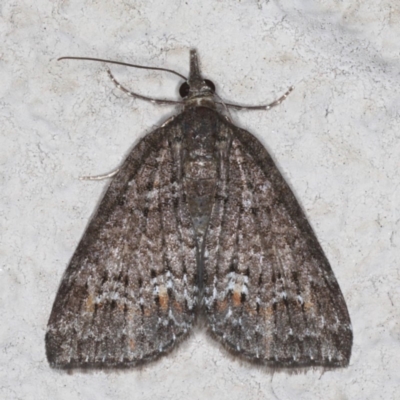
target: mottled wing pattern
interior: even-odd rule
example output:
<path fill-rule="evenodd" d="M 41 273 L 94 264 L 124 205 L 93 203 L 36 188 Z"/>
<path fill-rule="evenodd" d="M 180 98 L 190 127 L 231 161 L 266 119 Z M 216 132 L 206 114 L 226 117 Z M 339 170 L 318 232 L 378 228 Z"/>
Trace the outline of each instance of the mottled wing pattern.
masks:
<path fill-rule="evenodd" d="M 291 191 L 263 146 L 249 133 L 226 122 L 223 129 L 230 134 L 231 142 L 227 156 L 221 160 L 220 179 L 205 245 L 205 310 L 210 330 L 228 349 L 249 359 L 274 367 L 291 367 L 314 366 L 337 367 L 348 365 L 351 350 L 352 334 L 349 316 L 343 296 L 328 262 L 304 214 Z"/>
<path fill-rule="evenodd" d="M 177 118 L 145 137 L 133 150 L 110 185 L 97 211 L 83 237 L 62 280 L 49 321 L 46 342 L 47 357 L 51 365 L 58 368 L 91 367 L 128 367 L 154 359 L 168 351 L 187 334 L 195 319 L 196 299 L 198 289 L 196 283 L 196 248 L 192 225 L 185 198 L 182 194 L 180 146 L 181 129 Z"/>

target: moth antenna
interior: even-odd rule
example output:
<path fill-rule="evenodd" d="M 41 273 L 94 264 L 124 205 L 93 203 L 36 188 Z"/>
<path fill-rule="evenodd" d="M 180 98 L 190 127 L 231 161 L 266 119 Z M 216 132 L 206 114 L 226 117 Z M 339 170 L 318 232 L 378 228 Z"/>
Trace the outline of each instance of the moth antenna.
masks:
<path fill-rule="evenodd" d="M 266 105 L 252 106 L 244 106 L 227 103 L 225 103 L 227 107 L 236 108 L 234 109 L 243 110 L 268 110 L 282 103 L 294 89 L 294 86 L 291 86 L 281 97 Z"/>
<path fill-rule="evenodd" d="M 94 176 L 83 176 L 79 177 L 79 180 L 98 181 L 103 180 L 114 177 L 120 170 L 120 168 L 118 168 L 106 174 Z"/>
<path fill-rule="evenodd" d="M 127 63 L 117 61 L 102 59 L 86 57 L 76 57 L 66 56 L 64 57 L 58 58 L 57 61 L 64 60 L 81 60 L 92 61 L 108 63 L 113 64 L 126 66 L 141 69 L 155 70 L 168 72 L 174 74 L 187 81 L 187 78 L 181 74 L 173 70 L 157 67 L 151 67 L 138 65 Z"/>
<path fill-rule="evenodd" d="M 220 102 L 216 102 L 217 104 L 221 104 L 222 105 L 229 116 L 231 119 L 232 117 L 226 103 L 223 100 L 216 92 L 214 92 L 214 96 L 220 100 Z"/>
<path fill-rule="evenodd" d="M 116 87 L 121 90 L 127 94 L 131 97 L 136 98 L 154 103 L 161 104 L 183 104 L 183 102 L 181 101 L 170 100 L 164 99 L 157 99 L 141 95 L 134 92 L 130 91 L 120 84 L 113 75 L 109 69 L 107 69 L 107 71 L 108 75 L 113 82 Z"/>

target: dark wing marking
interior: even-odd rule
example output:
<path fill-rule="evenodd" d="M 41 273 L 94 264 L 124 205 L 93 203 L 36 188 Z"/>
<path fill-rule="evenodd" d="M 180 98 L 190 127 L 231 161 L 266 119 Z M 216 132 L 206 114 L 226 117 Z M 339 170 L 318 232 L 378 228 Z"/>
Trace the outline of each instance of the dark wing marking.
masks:
<path fill-rule="evenodd" d="M 128 157 L 119 172 L 112 181 L 96 213 L 90 223 L 64 275 L 50 316 L 46 338 L 47 357 L 51 365 L 58 368 L 91 367 L 127 367 L 154 359 L 173 348 L 180 338 L 185 337 L 194 322 L 197 292 L 196 281 L 196 245 L 191 221 L 185 197 L 182 193 L 182 179 L 179 116 L 164 127 L 156 130 L 141 140 Z"/>
<path fill-rule="evenodd" d="M 249 359 L 275 367 L 292 367 L 313 366 L 338 367 L 348 365 L 352 343 L 351 323 L 343 295 L 327 260 L 301 208 L 264 147 L 249 133 L 226 122 L 223 129 L 230 130 L 231 144 L 227 160 L 221 162 L 221 176 L 208 231 L 205 249 L 205 268 L 207 275 L 205 286 L 205 301 L 206 315 L 211 332 L 232 351 Z"/>

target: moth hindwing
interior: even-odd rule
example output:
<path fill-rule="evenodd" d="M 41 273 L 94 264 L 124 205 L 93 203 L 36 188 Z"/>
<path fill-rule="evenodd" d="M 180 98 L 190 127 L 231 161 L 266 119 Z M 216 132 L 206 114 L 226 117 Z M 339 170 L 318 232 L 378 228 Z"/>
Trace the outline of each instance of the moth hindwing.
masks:
<path fill-rule="evenodd" d="M 167 353 L 189 334 L 199 316 L 205 320 L 210 334 L 232 352 L 248 360 L 274 367 L 343 367 L 349 364 L 352 342 L 351 323 L 344 298 L 327 259 L 300 206 L 266 150 L 254 136 L 231 123 L 219 110 L 222 104 L 215 100 L 213 84 L 200 76 L 196 52 L 191 50 L 190 77 L 181 87 L 183 111 L 141 140 L 131 152 L 116 174 L 80 242 L 64 275 L 51 312 L 46 337 L 47 357 L 51 366 L 57 368 L 96 368 L 136 366 L 155 359 Z M 287 94 L 269 105 L 249 108 L 268 109 L 279 104 Z M 118 86 L 135 97 L 147 98 L 128 91 L 109 74 Z M 226 103 L 223 107 L 241 107 Z"/>

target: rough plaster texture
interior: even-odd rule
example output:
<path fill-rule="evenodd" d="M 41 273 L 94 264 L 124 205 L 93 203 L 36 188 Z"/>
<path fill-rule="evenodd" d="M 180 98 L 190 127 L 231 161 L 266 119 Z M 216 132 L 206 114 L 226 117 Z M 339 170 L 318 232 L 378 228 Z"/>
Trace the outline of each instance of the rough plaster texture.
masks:
<path fill-rule="evenodd" d="M 400 271 L 400 175 L 400 82 L 399 69 L 400 5 L 393 1 L 329 0 L 221 0 L 183 1 L 179 0 L 89 1 L 4 0 L 1 4 L 0 97 L 1 232 L 0 309 L 0 399 L 230 399 L 400 399 Z M 159 106 L 132 100 L 114 88 L 101 64 L 55 60 L 60 56 L 70 55 L 103 57 L 175 69 L 187 74 L 189 47 L 198 48 L 204 74 L 215 81 L 222 99 L 255 105 L 273 99 L 294 83 L 296 89 L 281 106 L 269 112 L 234 112 L 233 121 L 255 134 L 268 148 L 299 199 L 326 252 L 347 301 L 354 328 L 353 354 L 348 369 L 327 372 L 311 371 L 299 375 L 273 374 L 234 359 L 199 331 L 171 355 L 140 370 L 67 374 L 49 369 L 44 352 L 44 334 L 52 303 L 63 272 L 107 183 L 79 181 L 78 176 L 102 174 L 116 168 L 136 141 L 176 111 L 173 107 Z M 174 98 L 180 83 L 171 75 L 115 67 L 113 71 L 125 85 L 142 93 Z"/>

